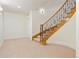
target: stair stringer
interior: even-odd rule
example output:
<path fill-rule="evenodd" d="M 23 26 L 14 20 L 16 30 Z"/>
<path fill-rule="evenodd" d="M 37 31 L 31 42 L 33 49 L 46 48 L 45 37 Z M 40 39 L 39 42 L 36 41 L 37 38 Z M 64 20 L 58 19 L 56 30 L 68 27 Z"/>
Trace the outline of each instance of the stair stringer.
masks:
<path fill-rule="evenodd" d="M 71 9 L 71 12 L 67 13 L 67 17 L 64 17 L 63 21 L 62 21 L 56 25 L 58 27 L 54 27 L 56 28 L 53 34 L 53 32 L 51 32 L 49 33 L 48 31 L 48 35 L 49 34 L 47 37 L 45 34 L 44 38 L 39 42 L 43 45 L 45 45 L 47 40 L 51 37 L 51 34 L 52 35 L 61 28 L 66 22 L 62 22 L 65 21 L 71 20 L 69 19 L 72 17 L 76 10 L 76 6 L 73 6 L 75 7 Z M 41 35 L 39 34 L 40 35 L 35 35 L 36 37 L 31 37 L 33 38 L 36 38 L 37 36 Z M 51 30 L 53 31 L 55 29 Z M 57 25 L 59 24 L 60 26 Z M 50 20 L 50 19 L 49 18 L 49 20 Z"/>

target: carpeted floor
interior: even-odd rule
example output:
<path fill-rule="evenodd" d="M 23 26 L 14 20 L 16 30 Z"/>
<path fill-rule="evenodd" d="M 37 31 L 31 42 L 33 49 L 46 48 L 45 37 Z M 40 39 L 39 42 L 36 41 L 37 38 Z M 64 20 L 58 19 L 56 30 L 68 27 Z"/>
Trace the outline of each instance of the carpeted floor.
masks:
<path fill-rule="evenodd" d="M 0 49 L 0 57 L 2 57 L 6 58 L 4 57 L 9 58 L 15 58 L 13 57 L 20 58 L 28 58 L 26 57 L 33 58 L 48 58 L 46 57 L 50 58 L 53 57 L 51 58 L 55 57 L 53 58 L 58 58 L 62 57 L 60 58 L 64 57 L 62 58 L 67 57 L 65 58 L 70 57 L 68 58 L 73 57 L 75 57 L 75 50 L 74 50 L 70 48 L 55 44 L 49 44 L 45 46 L 42 46 L 35 42 L 28 39 L 17 39 L 15 40 L 5 40 L 4 44 L 3 45 Z"/>

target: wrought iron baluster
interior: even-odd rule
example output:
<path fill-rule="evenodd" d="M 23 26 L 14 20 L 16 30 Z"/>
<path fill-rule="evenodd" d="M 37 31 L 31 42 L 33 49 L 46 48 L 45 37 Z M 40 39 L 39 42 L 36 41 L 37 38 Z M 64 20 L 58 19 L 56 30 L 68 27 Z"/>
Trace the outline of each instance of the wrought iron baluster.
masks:
<path fill-rule="evenodd" d="M 41 32 L 40 37 L 40 42 L 43 38 L 43 25 L 40 25 L 40 34 Z"/>
<path fill-rule="evenodd" d="M 40 36 L 41 38 L 39 39 L 43 39 L 43 34 L 46 34 L 44 33 L 43 32 L 43 31 L 50 28 L 54 26 L 59 22 L 65 18 L 63 17 L 66 17 L 68 12 L 70 12 L 72 7 L 74 6 L 75 3 L 76 5 L 76 1 L 74 0 L 66 0 L 66 3 L 61 7 L 63 8 L 59 9 L 59 10 L 53 17 L 52 16 L 50 20 L 43 25 L 40 26 L 40 30 L 41 34 Z"/>

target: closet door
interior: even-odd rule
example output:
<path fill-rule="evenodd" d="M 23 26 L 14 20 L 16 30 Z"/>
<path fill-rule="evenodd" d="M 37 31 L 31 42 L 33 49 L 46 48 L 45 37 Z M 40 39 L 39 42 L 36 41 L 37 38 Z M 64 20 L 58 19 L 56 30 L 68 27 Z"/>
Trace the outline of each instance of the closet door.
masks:
<path fill-rule="evenodd" d="M 3 41 L 3 15 L 1 11 L 0 14 L 0 47 Z"/>

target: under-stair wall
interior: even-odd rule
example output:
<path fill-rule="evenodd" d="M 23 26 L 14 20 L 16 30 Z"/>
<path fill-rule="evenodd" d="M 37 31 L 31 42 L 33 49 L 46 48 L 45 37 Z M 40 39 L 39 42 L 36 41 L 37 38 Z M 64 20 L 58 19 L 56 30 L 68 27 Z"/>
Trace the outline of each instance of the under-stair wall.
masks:
<path fill-rule="evenodd" d="M 50 43 L 55 44 L 53 43 L 62 45 L 73 48 L 75 49 L 76 47 L 76 12 L 67 23 L 63 26 L 53 35 L 49 38 L 48 43 Z"/>

